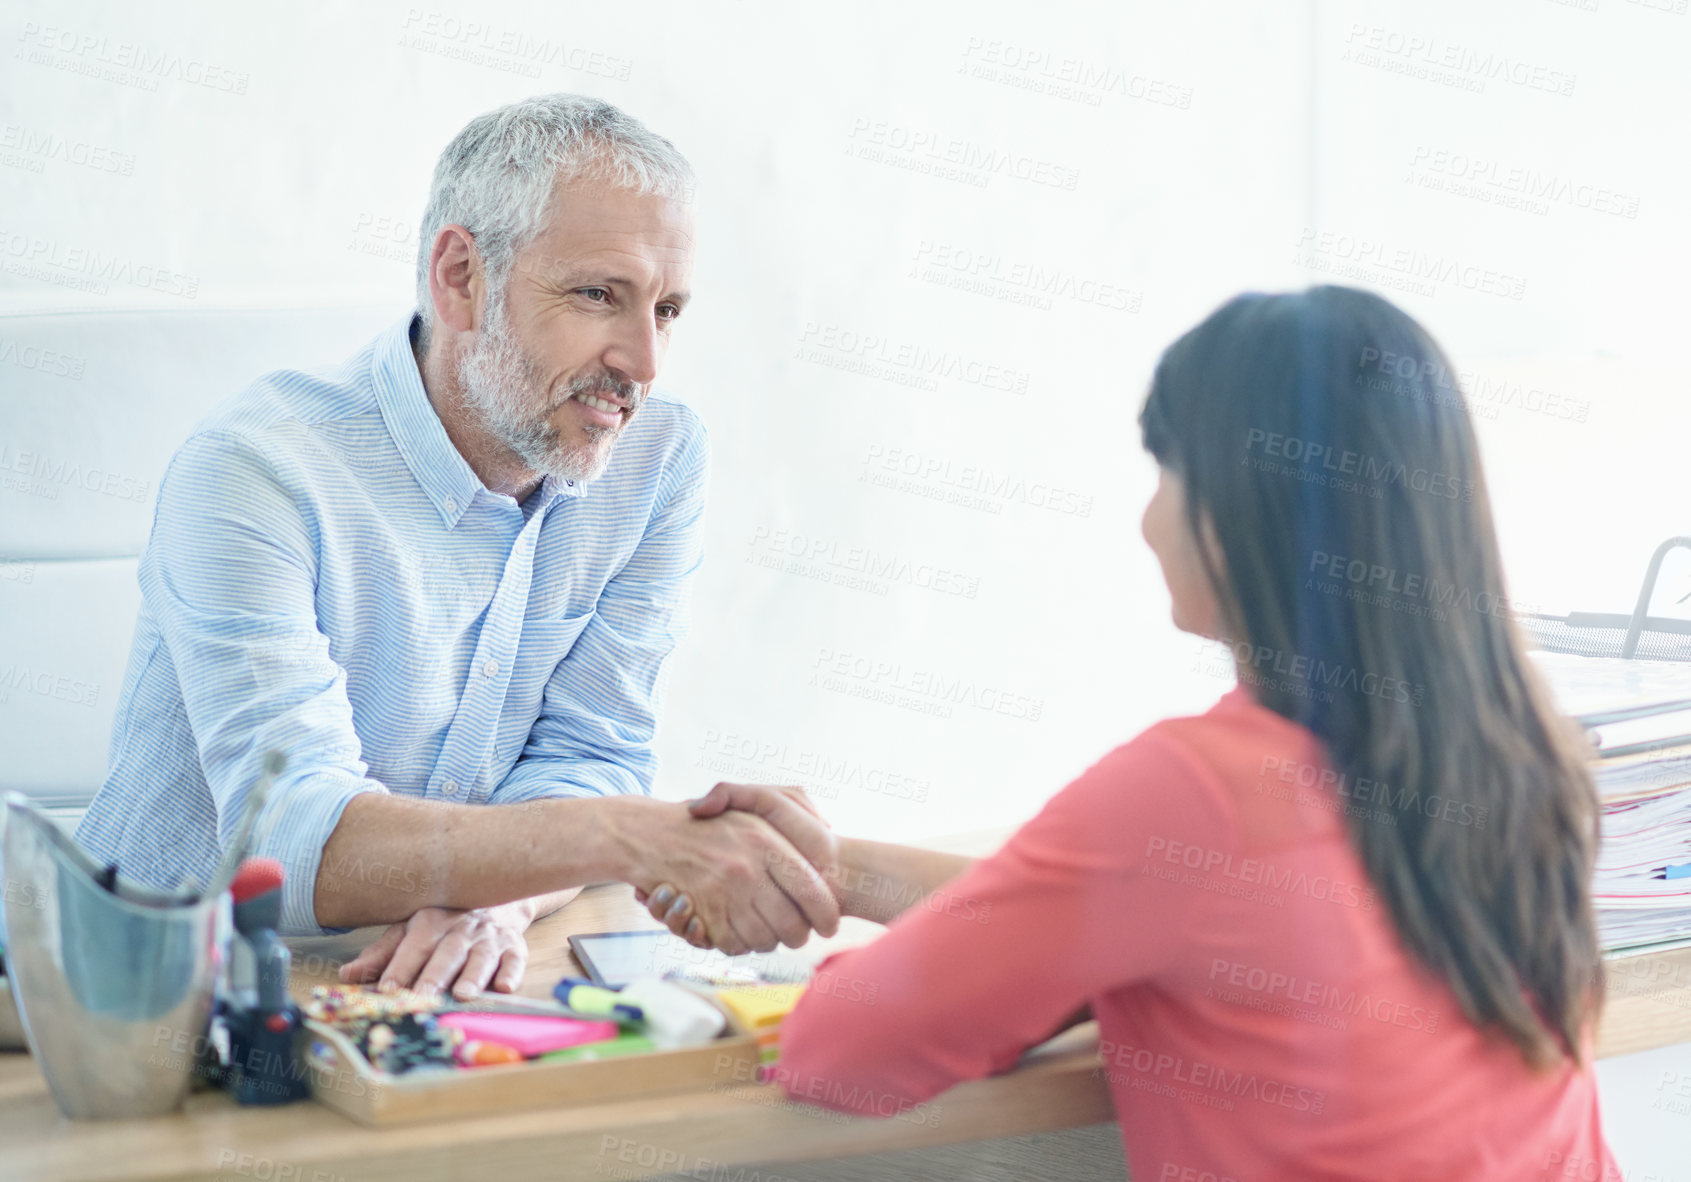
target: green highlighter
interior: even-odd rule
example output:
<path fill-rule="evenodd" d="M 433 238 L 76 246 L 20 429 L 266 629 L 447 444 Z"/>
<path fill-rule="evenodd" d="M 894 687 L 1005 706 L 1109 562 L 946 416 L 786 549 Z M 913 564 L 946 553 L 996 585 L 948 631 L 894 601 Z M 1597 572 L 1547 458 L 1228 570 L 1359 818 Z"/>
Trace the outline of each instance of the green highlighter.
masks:
<path fill-rule="evenodd" d="M 625 1032 L 615 1038 L 566 1048 L 542 1054 L 537 1059 L 541 1062 L 563 1062 L 586 1061 L 654 1051 L 658 1049 L 646 1035 L 634 1032 Z"/>

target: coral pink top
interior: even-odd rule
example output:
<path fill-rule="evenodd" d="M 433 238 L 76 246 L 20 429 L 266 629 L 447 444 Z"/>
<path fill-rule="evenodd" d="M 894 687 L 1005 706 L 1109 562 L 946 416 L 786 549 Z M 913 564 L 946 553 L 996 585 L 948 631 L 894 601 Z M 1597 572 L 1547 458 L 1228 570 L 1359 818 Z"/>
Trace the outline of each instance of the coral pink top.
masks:
<path fill-rule="evenodd" d="M 792 1097 L 843 1110 L 942 1124 L 946 1087 L 1006 1069 L 1087 1001 L 1099 1023 L 1101 1053 L 1134 1179 L 1263 1182 L 1619 1178 L 1601 1132 L 1593 1071 L 1568 1062 L 1536 1074 L 1511 1045 L 1466 1021 L 1448 988 L 1410 961 L 1347 836 L 1344 808 L 1369 808 L 1390 815 L 1412 807 L 1450 823 L 1484 827 L 1485 817 L 1435 798 L 1410 802 L 1375 781 L 1338 782 L 1313 734 L 1234 689 L 1203 716 L 1164 721 L 1109 754 L 1056 796 L 996 854 L 909 909 L 876 943 L 830 957 L 783 1027 L 778 1078 Z"/>

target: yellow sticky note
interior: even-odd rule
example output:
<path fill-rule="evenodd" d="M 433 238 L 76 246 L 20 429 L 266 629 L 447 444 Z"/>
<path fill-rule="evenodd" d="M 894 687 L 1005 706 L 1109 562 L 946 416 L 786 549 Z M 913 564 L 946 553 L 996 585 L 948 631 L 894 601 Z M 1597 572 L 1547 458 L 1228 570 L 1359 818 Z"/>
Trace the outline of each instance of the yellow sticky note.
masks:
<path fill-rule="evenodd" d="M 716 993 L 717 999 L 733 1016 L 742 1028 L 753 1031 L 778 1025 L 797 1002 L 806 988 L 803 984 L 787 985 L 766 985 L 720 990 Z"/>

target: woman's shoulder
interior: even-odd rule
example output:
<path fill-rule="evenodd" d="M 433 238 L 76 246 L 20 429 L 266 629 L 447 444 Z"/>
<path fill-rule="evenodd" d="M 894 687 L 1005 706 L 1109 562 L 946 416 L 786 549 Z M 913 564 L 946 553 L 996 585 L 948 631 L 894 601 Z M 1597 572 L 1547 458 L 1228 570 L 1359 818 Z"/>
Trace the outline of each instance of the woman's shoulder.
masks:
<path fill-rule="evenodd" d="M 1228 765 L 1239 761 L 1226 753 L 1250 732 L 1251 722 L 1228 717 L 1234 709 L 1224 700 L 1202 714 L 1164 719 L 1100 755 L 1047 804 L 1045 819 L 1072 821 L 1071 829 L 1093 834 L 1119 832 L 1120 825 L 1151 826 L 1174 821 L 1172 814 L 1203 812 L 1225 827 L 1233 808 Z"/>
<path fill-rule="evenodd" d="M 1323 766 L 1320 744 L 1309 730 L 1234 692 L 1203 713 L 1162 720 L 1105 753 L 1047 803 L 1033 831 L 1077 848 L 1100 845 L 1119 850 L 1120 833 L 1180 834 L 1185 841 L 1200 833 L 1215 848 L 1228 847 L 1241 838 L 1284 837 L 1285 824 L 1264 816 L 1265 802 L 1282 800 L 1273 786 L 1282 775 L 1317 775 Z M 1269 814 L 1285 813 L 1285 807 L 1268 807 Z"/>
<path fill-rule="evenodd" d="M 1309 728 L 1260 704 L 1244 687 L 1238 687 L 1202 714 L 1166 719 L 1147 729 L 1135 742 L 1157 744 L 1178 752 L 1185 764 L 1222 800 L 1247 845 L 1279 845 L 1289 841 L 1331 836 L 1336 829 L 1333 803 L 1339 776 L 1331 767 L 1323 744 Z"/>
<path fill-rule="evenodd" d="M 1261 705 L 1244 687 L 1235 687 L 1204 712 L 1168 718 L 1153 724 L 1123 748 L 1137 744 L 1164 745 L 1178 749 L 1186 758 L 1229 780 L 1252 779 L 1275 774 L 1282 765 L 1304 761 L 1323 762 L 1322 745 L 1310 729 Z"/>
<path fill-rule="evenodd" d="M 1183 784 L 1220 804 L 1230 814 L 1268 792 L 1273 784 L 1293 782 L 1307 786 L 1319 782 L 1327 770 L 1322 744 L 1309 729 L 1262 706 L 1243 689 L 1235 689 L 1204 712 L 1162 719 L 1102 756 L 1072 787 L 1096 796 L 1125 789 L 1140 793 Z"/>

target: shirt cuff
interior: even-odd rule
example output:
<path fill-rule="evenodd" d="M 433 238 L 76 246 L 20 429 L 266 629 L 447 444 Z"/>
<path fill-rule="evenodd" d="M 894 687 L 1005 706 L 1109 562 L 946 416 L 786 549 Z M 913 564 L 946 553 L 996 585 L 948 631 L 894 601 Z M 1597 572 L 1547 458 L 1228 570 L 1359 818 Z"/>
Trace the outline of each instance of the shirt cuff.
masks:
<path fill-rule="evenodd" d="M 298 780 L 278 782 L 260 814 L 249 856 L 275 858 L 283 866 L 282 911 L 279 935 L 290 936 L 333 934 L 352 929 L 322 927 L 315 919 L 315 887 L 324 849 L 349 801 L 363 792 L 386 790 L 374 781 L 335 772 L 315 772 L 302 775 Z"/>

